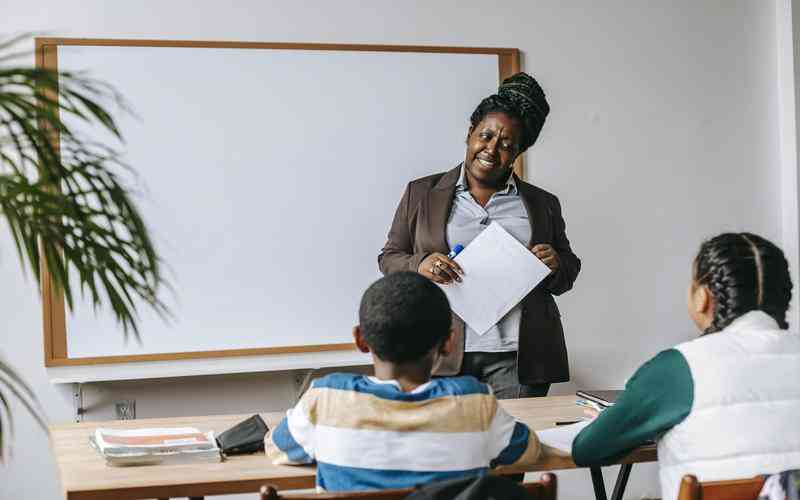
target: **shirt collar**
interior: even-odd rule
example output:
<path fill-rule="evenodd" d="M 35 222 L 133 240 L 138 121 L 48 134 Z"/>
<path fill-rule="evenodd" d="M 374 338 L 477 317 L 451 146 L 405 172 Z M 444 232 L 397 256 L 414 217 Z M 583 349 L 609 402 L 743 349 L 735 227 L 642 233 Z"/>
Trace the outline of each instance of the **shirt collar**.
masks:
<path fill-rule="evenodd" d="M 374 376 L 368 376 L 367 379 L 372 382 L 376 384 L 389 385 L 393 386 L 402 392 L 402 389 L 399 382 L 396 380 L 388 380 L 380 379 Z M 414 394 L 419 393 L 427 389 L 434 381 L 431 380 L 423 384 L 422 384 L 411 391 L 407 394 Z"/>
<path fill-rule="evenodd" d="M 513 173 L 509 177 L 504 188 L 497 192 L 501 194 L 508 194 L 513 195 L 518 194 L 518 188 Z M 456 192 L 462 192 L 467 190 L 465 166 L 463 161 L 460 168 L 459 178 L 456 184 Z"/>
<path fill-rule="evenodd" d="M 751 310 L 737 318 L 723 330 L 736 331 L 765 330 L 776 330 L 781 329 L 773 317 L 760 310 Z"/>

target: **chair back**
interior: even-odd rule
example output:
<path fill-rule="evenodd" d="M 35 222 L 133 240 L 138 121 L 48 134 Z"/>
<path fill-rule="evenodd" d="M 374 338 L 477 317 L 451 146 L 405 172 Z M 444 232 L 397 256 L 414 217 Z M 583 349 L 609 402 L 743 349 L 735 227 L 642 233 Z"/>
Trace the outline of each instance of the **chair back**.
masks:
<path fill-rule="evenodd" d="M 530 500 L 556 500 L 557 494 L 557 479 L 555 474 L 551 473 L 544 473 L 538 482 L 523 483 L 522 486 L 527 490 Z"/>
<path fill-rule="evenodd" d="M 678 497 L 678 500 L 757 500 L 765 481 L 765 477 L 758 477 L 747 479 L 701 482 L 693 475 L 686 475 L 682 479 Z"/>
<path fill-rule="evenodd" d="M 284 494 L 279 494 L 276 488 L 268 485 L 261 488 L 261 500 L 390 500 L 402 500 L 416 490 L 414 488 L 347 492 Z M 529 500 L 556 500 L 557 490 L 557 480 L 555 474 L 546 473 L 541 476 L 540 481 L 521 484 L 527 492 Z"/>
<path fill-rule="evenodd" d="M 362 491 L 344 492 L 324 492 L 304 493 L 292 494 L 294 493 L 280 494 L 273 486 L 262 486 L 260 500 L 323 500 L 327 499 L 336 500 L 402 500 L 415 490 L 412 488 Z"/>

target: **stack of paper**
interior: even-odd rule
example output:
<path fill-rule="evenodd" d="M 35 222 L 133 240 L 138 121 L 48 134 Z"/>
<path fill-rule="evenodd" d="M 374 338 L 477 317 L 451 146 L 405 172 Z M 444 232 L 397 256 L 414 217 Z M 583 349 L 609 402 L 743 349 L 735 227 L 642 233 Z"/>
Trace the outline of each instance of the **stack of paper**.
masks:
<path fill-rule="evenodd" d="M 584 428 L 592 422 L 589 421 L 584 421 L 573 424 L 558 426 L 552 428 L 534 431 L 542 444 L 558 451 L 563 454 L 570 455 L 571 453 L 573 441 Z"/>
<path fill-rule="evenodd" d="M 105 459 L 107 464 L 111 466 L 169 464 L 207 462 L 218 462 L 222 460 L 219 448 L 212 432 L 203 433 L 194 428 L 149 428 L 120 430 L 116 429 L 98 428 L 90 439 L 91 444 L 98 450 Z"/>
<path fill-rule="evenodd" d="M 576 404 L 588 409 L 586 412 L 595 416 L 614 405 L 616 400 L 622 392 L 621 390 L 578 390 L 576 393 L 577 397 Z"/>
<path fill-rule="evenodd" d="M 464 271 L 463 281 L 440 286 L 448 297 L 452 310 L 457 314 L 479 335 L 483 335 L 514 307 L 551 272 L 549 268 L 496 222 L 492 223 L 480 233 L 455 259 Z"/>

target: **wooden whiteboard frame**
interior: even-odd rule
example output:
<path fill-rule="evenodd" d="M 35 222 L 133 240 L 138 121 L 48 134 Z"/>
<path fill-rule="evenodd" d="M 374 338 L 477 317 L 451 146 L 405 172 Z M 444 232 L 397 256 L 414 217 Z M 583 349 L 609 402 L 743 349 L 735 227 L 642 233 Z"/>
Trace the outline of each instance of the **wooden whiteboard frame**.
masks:
<path fill-rule="evenodd" d="M 331 51 L 351 51 L 498 55 L 498 83 L 507 77 L 520 71 L 520 54 L 517 48 L 492 48 L 345 44 L 237 42 L 157 40 L 100 39 L 39 37 L 35 39 L 36 67 L 58 71 L 58 46 L 163 47 L 255 49 L 268 50 Z M 50 367 L 194 359 L 338 351 L 354 351 L 353 343 L 345 343 L 185 352 L 68 358 L 65 303 L 63 291 L 56 291 L 50 274 L 43 260 L 42 277 L 42 293 L 45 366 Z M 521 154 L 514 163 L 514 171 L 519 177 L 524 178 L 524 162 Z M 495 89 L 487 89 L 488 96 Z M 60 139 L 55 131 L 55 142 Z"/>

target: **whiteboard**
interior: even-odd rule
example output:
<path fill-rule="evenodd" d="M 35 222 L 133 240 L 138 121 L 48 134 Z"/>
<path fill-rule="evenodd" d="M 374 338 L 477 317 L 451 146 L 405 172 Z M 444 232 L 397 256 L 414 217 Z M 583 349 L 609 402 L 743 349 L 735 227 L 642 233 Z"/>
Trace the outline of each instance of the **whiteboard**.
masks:
<path fill-rule="evenodd" d="M 450 169 L 462 160 L 470 113 L 481 99 L 497 89 L 499 54 L 191 47 L 58 45 L 58 70 L 85 72 L 116 87 L 131 104 L 137 116 L 119 116 L 127 162 L 134 168 L 138 204 L 164 262 L 174 293 L 163 296 L 175 316 L 167 323 L 143 306 L 140 323 L 141 343 L 126 340 L 110 314 L 94 311 L 87 299 L 66 316 L 67 360 L 79 363 L 81 359 L 99 360 L 140 355 L 225 351 L 350 343 L 361 293 L 378 277 L 377 259 L 401 194 L 409 180 Z M 83 131 L 100 139 L 95 130 Z"/>

